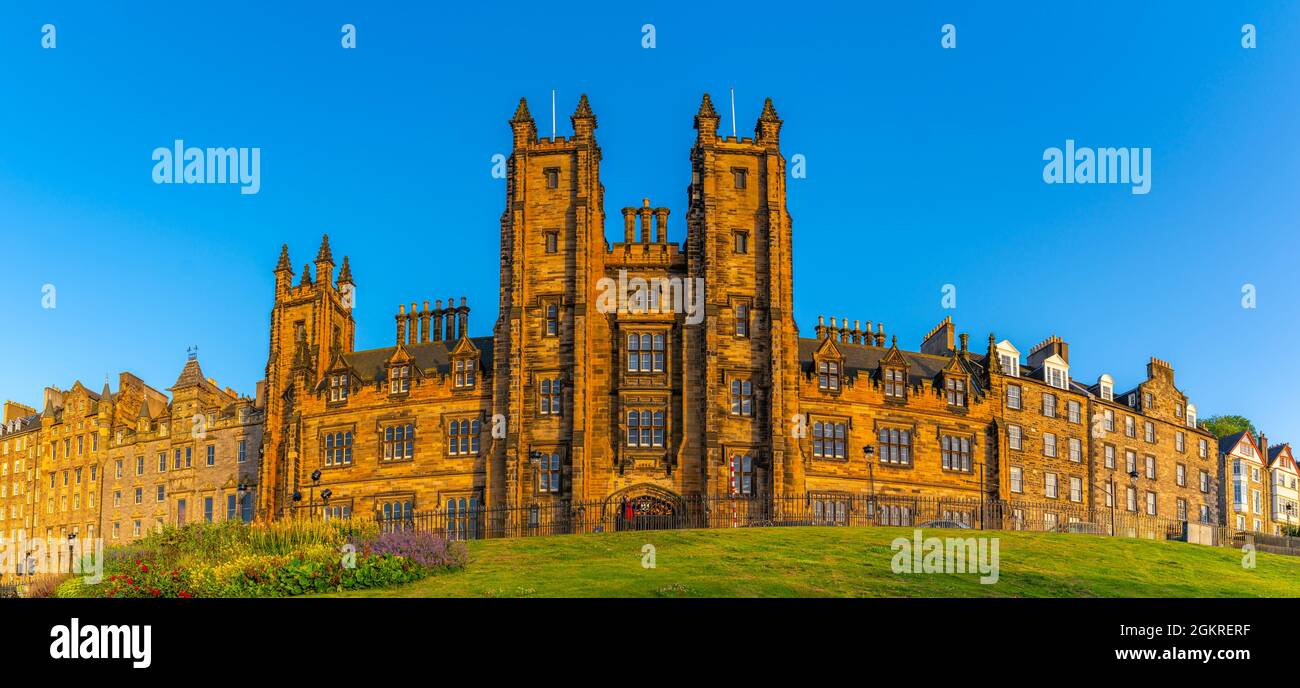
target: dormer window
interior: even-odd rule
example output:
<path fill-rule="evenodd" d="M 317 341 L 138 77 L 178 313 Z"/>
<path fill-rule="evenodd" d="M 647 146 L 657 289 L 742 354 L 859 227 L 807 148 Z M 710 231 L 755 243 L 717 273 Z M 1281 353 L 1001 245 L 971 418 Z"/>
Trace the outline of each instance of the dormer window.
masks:
<path fill-rule="evenodd" d="M 839 361 L 821 361 L 818 365 L 818 383 L 819 389 L 829 391 L 838 391 L 840 388 L 840 381 L 841 369 Z"/>
<path fill-rule="evenodd" d="M 454 364 L 454 387 L 459 388 L 467 388 L 475 386 L 475 360 L 467 358 L 456 360 Z"/>
<path fill-rule="evenodd" d="M 1186 411 L 1186 422 L 1189 427 L 1197 428 L 1197 412 L 1195 406 L 1188 403 Z"/>
<path fill-rule="evenodd" d="M 410 365 L 400 365 L 393 367 L 390 371 L 390 394 L 397 394 L 409 392 L 410 372 Z"/>
<path fill-rule="evenodd" d="M 1065 369 L 1053 366 L 1047 366 L 1044 371 L 1045 381 L 1052 386 L 1061 389 L 1068 389 L 1068 374 Z"/>
<path fill-rule="evenodd" d="M 964 378 L 948 377 L 945 380 L 945 387 L 948 406 L 959 407 L 965 407 L 967 402 L 967 394 L 966 381 Z"/>
<path fill-rule="evenodd" d="M 1019 361 L 1008 354 L 1000 354 L 1000 360 L 1001 366 L 1005 374 L 1014 377 L 1019 377 Z"/>
<path fill-rule="evenodd" d="M 1113 384 L 1113 379 L 1109 374 L 1104 374 L 1099 377 L 1097 385 L 1098 391 L 1100 398 L 1106 401 L 1114 401 Z"/>
<path fill-rule="evenodd" d="M 329 401 L 333 402 L 346 401 L 348 397 L 349 388 L 348 379 L 349 375 L 345 374 L 337 374 L 329 376 Z M 241 423 L 243 420 L 244 410 L 241 409 Z"/>
<path fill-rule="evenodd" d="M 883 371 L 884 387 L 884 393 L 886 397 L 898 400 L 902 400 L 906 398 L 906 379 L 904 371 L 900 368 L 885 368 Z"/>

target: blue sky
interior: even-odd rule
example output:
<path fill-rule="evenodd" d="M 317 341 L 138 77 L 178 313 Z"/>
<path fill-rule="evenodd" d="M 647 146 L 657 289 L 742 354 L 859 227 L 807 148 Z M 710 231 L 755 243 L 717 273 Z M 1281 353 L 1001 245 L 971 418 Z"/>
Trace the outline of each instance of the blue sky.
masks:
<path fill-rule="evenodd" d="M 1070 341 L 1072 373 L 1087 382 L 1108 371 L 1123 389 L 1140 381 L 1150 355 L 1169 360 L 1203 416 L 1241 412 L 1277 440 L 1300 440 L 1296 256 L 1300 133 L 1300 7 L 1285 3 L 868 3 L 832 10 L 761 1 L 745 3 L 605 3 L 584 11 L 573 4 L 513 3 L 300 3 L 223 2 L 204 9 L 173 3 L 9 2 L 0 12 L 0 323 L 0 396 L 35 404 L 44 385 L 101 384 L 126 369 L 162 389 L 172 384 L 193 344 L 208 375 L 249 394 L 264 371 L 273 266 L 286 241 L 297 270 L 314 256 L 322 231 L 330 234 L 336 258 L 349 254 L 358 287 L 358 349 L 390 345 L 396 304 L 467 295 L 473 334 L 488 335 L 497 310 L 498 231 L 505 183 L 490 176 L 492 154 L 510 152 L 508 120 L 520 95 L 528 97 L 541 131 L 549 133 L 549 94 L 555 88 L 562 136 L 579 94 L 586 91 L 598 117 L 609 237 L 621 235 L 618 209 L 645 197 L 672 209 L 670 239 L 682 240 L 692 118 L 703 91 L 712 92 L 728 132 L 727 89 L 736 88 L 737 131 L 750 136 L 764 96 L 772 96 L 784 121 L 783 150 L 807 156 L 807 178 L 789 181 L 789 202 L 794 221 L 796 318 L 808 337 L 818 314 L 881 322 L 909 348 L 947 314 L 981 351 L 989 330 L 1025 350 L 1052 333 Z M 193 145 L 261 147 L 261 192 L 242 196 L 234 186 L 154 185 L 150 152 L 179 138 Z M 1124 186 L 1047 185 L 1042 181 L 1043 151 L 1069 139 L 1081 146 L 1151 147 L 1153 168 L 1151 193 L 1135 196 Z M 357 26 L 357 50 L 339 47 L 343 23 Z M 57 49 L 41 49 L 41 25 L 56 25 Z M 941 25 L 957 27 L 957 49 L 940 48 Z M 1258 27 L 1257 49 L 1239 44 L 1244 22 Z M 957 309 L 940 307 L 944 284 L 957 286 Z M 641 26 L 656 26 L 656 48 L 641 48 Z M 56 285 L 57 308 L 41 308 L 44 284 Z M 1257 289 L 1257 309 L 1241 307 L 1245 283 Z"/>

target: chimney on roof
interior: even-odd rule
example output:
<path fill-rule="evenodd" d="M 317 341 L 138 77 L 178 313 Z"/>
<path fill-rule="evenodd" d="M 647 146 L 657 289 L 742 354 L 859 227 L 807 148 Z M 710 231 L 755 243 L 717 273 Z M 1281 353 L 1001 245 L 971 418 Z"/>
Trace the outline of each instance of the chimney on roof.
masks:
<path fill-rule="evenodd" d="M 651 219 L 653 212 L 650 206 L 650 202 L 648 198 L 644 198 L 642 207 L 639 212 L 640 218 L 640 242 L 644 244 L 651 242 Z"/>
<path fill-rule="evenodd" d="M 1268 457 L 1268 449 L 1269 447 L 1266 435 L 1261 431 L 1259 434 L 1259 444 L 1261 449 L 1262 459 L 1266 466 L 1267 465 Z"/>
<path fill-rule="evenodd" d="M 432 313 L 433 332 L 432 341 L 441 341 L 443 332 L 443 321 L 444 313 L 441 300 L 435 300 L 435 307 Z"/>
<path fill-rule="evenodd" d="M 457 339 L 456 328 L 456 310 L 453 297 L 447 300 L 447 307 L 445 311 L 445 318 L 446 330 L 445 337 L 448 342 L 453 342 Z"/>
<path fill-rule="evenodd" d="M 401 346 L 406 343 L 407 333 L 407 318 L 404 304 L 399 304 L 399 313 L 395 316 L 396 324 L 396 342 L 397 346 Z"/>
<path fill-rule="evenodd" d="M 420 315 L 421 334 L 420 339 L 420 343 L 427 343 L 430 338 L 430 334 L 429 329 L 431 312 L 430 314 L 429 302 L 425 299 Z"/>
<path fill-rule="evenodd" d="M 468 317 L 470 310 L 467 304 L 467 298 L 463 295 L 461 299 L 461 304 L 458 310 L 459 329 L 460 337 L 468 337 Z"/>
<path fill-rule="evenodd" d="M 968 341 L 969 337 L 968 333 L 963 333 L 959 335 L 960 343 L 960 349 L 961 353 L 966 354 L 968 351 Z"/>
<path fill-rule="evenodd" d="M 920 349 L 921 353 L 946 356 L 952 353 L 955 347 L 955 328 L 952 322 L 951 316 L 946 316 L 940 323 L 927 334 L 922 343 Z"/>
<path fill-rule="evenodd" d="M 637 209 L 633 207 L 626 207 L 622 209 L 624 221 L 624 243 L 628 244 L 635 243 L 635 229 Z"/>
<path fill-rule="evenodd" d="M 1040 365 L 1046 359 L 1054 355 L 1059 356 L 1068 366 L 1069 362 L 1069 344 L 1058 336 L 1052 335 L 1032 348 L 1026 360 L 1030 368 L 1034 368 Z"/>
<path fill-rule="evenodd" d="M 667 219 L 669 215 L 669 209 L 665 207 L 661 207 L 654 210 L 655 224 L 655 239 L 656 243 L 666 243 L 667 239 Z"/>
<path fill-rule="evenodd" d="M 818 322 L 815 328 L 815 335 L 818 340 L 825 338 L 826 334 L 825 320 L 823 315 L 818 315 Z"/>

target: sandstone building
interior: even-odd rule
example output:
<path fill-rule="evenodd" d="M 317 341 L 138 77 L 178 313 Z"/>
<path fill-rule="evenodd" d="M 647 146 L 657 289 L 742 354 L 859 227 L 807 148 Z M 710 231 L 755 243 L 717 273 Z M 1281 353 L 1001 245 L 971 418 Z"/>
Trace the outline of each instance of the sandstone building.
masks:
<path fill-rule="evenodd" d="M 768 99 L 750 137 L 720 136 L 718 115 L 706 94 L 695 116 L 684 242 L 668 242 L 669 211 L 645 199 L 622 206 L 622 241 L 608 242 L 596 117 L 584 95 L 572 117 L 573 136 L 542 138 L 523 99 L 509 123 L 513 139 L 501 222 L 499 315 L 490 335 L 470 336 L 468 304 L 451 298 L 398 306 L 393 345 L 356 351 L 351 269 L 345 256 L 338 272 L 328 237 L 297 275 L 285 246 L 280 253 L 270 320 L 264 454 L 259 483 L 261 514 L 279 519 L 306 507 L 316 513 L 402 515 L 436 509 L 458 518 L 484 507 L 632 501 L 645 510 L 670 512 L 691 496 L 807 497 L 824 518 L 837 519 L 855 496 L 967 500 L 942 515 L 970 521 L 969 500 L 1025 500 L 1041 504 L 1032 517 L 1065 523 L 1087 508 L 1217 524 L 1221 517 L 1215 439 L 1197 425 L 1195 408 L 1175 386 L 1172 366 L 1152 357 L 1145 381 L 1119 394 L 1108 374 L 1087 385 L 1072 376 L 1068 343 L 1053 335 L 1023 354 L 1011 343 L 990 337 L 980 353 L 947 317 L 910 351 L 879 323 L 820 318 L 811 338 L 802 337 L 793 319 L 792 220 L 786 206 L 786 164 L 779 145 L 782 121 Z"/>

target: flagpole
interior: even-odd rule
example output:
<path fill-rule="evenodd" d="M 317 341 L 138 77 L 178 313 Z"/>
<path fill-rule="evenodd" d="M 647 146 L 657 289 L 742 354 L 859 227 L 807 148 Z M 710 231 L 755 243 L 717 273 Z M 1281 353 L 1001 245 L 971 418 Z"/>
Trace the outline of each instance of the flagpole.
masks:
<path fill-rule="evenodd" d="M 554 140 L 556 136 L 556 132 L 555 97 L 556 93 L 554 89 L 552 91 L 552 139 Z"/>
<path fill-rule="evenodd" d="M 731 102 L 731 118 L 732 122 L 733 138 L 737 136 L 736 128 L 735 105 L 734 90 L 734 86 L 730 88 Z"/>

